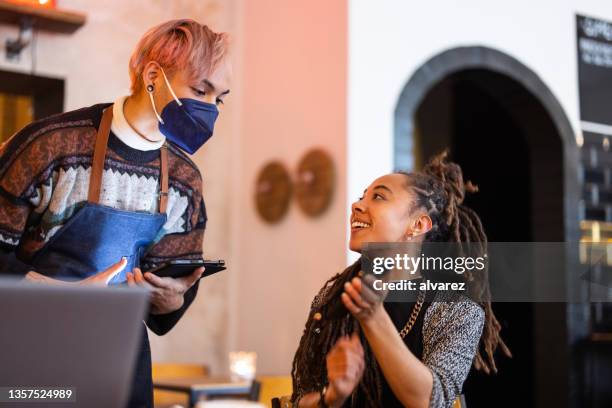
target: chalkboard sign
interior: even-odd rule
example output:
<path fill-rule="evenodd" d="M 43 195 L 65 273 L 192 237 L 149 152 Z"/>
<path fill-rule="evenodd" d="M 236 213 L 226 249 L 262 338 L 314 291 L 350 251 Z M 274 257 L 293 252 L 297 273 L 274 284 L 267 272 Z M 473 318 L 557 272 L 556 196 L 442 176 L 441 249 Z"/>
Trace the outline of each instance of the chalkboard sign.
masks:
<path fill-rule="evenodd" d="M 596 124 L 612 126 L 612 23 L 594 18 L 577 15 L 577 39 L 580 110 L 581 121 Z M 588 123 L 586 127 L 592 127 Z"/>
<path fill-rule="evenodd" d="M 580 205 L 583 236 L 584 241 L 596 241 L 609 242 L 612 223 L 612 150 L 610 146 L 612 135 L 612 23 L 593 18 L 577 15 L 577 37 L 580 114 L 582 135 L 581 140 L 581 155 L 580 178 L 583 192 Z M 604 303 L 592 302 L 591 307 L 591 329 L 595 338 L 598 333 L 604 333 L 607 337 L 612 331 L 612 308 L 610 302 Z M 593 232 L 596 225 L 598 233 Z"/>

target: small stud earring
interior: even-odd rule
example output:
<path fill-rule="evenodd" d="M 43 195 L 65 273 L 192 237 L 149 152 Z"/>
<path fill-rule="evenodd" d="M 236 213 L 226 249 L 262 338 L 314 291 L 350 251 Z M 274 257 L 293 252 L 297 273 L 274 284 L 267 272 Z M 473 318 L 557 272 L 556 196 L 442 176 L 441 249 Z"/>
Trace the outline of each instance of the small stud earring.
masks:
<path fill-rule="evenodd" d="M 148 84 L 146 88 L 148 92 L 153 92 L 154 88 L 155 87 L 151 84 Z"/>

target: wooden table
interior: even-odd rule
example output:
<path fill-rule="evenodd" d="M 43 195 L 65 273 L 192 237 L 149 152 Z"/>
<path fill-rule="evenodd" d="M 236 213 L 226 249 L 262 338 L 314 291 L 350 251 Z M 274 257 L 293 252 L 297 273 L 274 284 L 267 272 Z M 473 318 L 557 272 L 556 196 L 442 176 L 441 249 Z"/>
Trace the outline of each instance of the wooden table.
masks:
<path fill-rule="evenodd" d="M 243 398 L 252 401 L 257 401 L 259 395 L 260 383 L 257 381 L 232 382 L 228 377 L 219 377 L 202 376 L 198 377 L 168 378 L 158 378 L 154 380 L 154 389 L 185 393 L 189 395 L 189 408 L 194 407 L 197 402 L 202 399 L 208 399 L 212 397 L 219 397 L 234 396 L 238 398 Z"/>

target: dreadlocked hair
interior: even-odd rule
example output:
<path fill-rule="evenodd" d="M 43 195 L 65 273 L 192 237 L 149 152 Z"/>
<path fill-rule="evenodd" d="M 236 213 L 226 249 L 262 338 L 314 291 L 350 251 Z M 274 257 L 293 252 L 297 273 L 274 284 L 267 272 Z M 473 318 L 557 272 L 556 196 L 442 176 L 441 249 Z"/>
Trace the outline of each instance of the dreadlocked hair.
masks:
<path fill-rule="evenodd" d="M 461 254 L 469 253 L 481 256 L 487 253 L 487 238 L 479 216 L 471 209 L 463 205 L 466 193 L 476 193 L 479 189 L 469 181 L 464 182 L 461 168 L 458 164 L 447 161 L 448 151 L 444 151 L 432 159 L 421 171 L 412 173 L 398 172 L 408 178 L 408 186 L 415 194 L 417 199 L 415 205 L 426 210 L 432 221 L 432 228 L 425 237 L 426 242 L 457 242 Z M 511 352 L 500 336 L 501 326 L 491 307 L 491 296 L 488 281 L 488 268 L 481 270 L 472 269 L 464 274 L 470 296 L 478 301 L 485 312 L 485 324 L 474 361 L 474 367 L 489 374 L 498 372 L 494 356 L 498 347 L 506 356 L 511 357 Z"/>
<path fill-rule="evenodd" d="M 319 392 L 327 383 L 327 373 L 325 361 L 325 357 L 340 337 L 358 332 L 364 349 L 365 370 L 362 378 L 357 388 L 347 402 L 348 406 L 365 406 L 375 408 L 381 408 L 382 392 L 381 373 L 374 355 L 363 334 L 358 328 L 358 322 L 348 311 L 341 302 L 340 296 L 344 289 L 344 283 L 356 276 L 361 269 L 361 260 L 359 260 L 328 280 L 313 301 L 310 313 L 292 365 L 293 391 L 291 399 L 295 404 L 302 395 L 311 392 Z M 319 318 L 314 318 L 316 313 L 320 313 Z"/>
<path fill-rule="evenodd" d="M 373 408 L 382 408 L 382 374 L 376 359 L 357 322 L 341 302 L 341 295 L 344 290 L 344 284 L 357 275 L 361 269 L 361 258 L 359 260 L 328 280 L 314 299 L 292 366 L 293 387 L 291 399 L 295 407 L 300 397 L 308 393 L 321 391 L 327 383 L 325 357 L 342 336 L 358 332 L 364 351 L 365 368 L 362 380 L 344 405 L 350 407 L 366 406 Z M 422 171 L 413 173 L 399 172 L 407 177 L 407 187 L 416 193 L 417 201 L 415 205 L 427 210 L 433 226 L 424 239 L 430 242 L 455 242 L 476 245 L 481 253 L 486 253 L 487 239 L 477 213 L 462 205 L 466 192 L 476 192 L 477 188 L 469 182 L 464 183 L 461 169 L 457 164 L 446 161 L 447 151 L 431 159 Z M 509 350 L 499 335 L 501 327 L 491 308 L 486 268 L 480 275 L 464 273 L 469 288 L 485 311 L 485 327 L 474 362 L 475 367 L 488 373 L 497 371 L 493 354 L 500 347 L 506 355 L 510 356 Z"/>

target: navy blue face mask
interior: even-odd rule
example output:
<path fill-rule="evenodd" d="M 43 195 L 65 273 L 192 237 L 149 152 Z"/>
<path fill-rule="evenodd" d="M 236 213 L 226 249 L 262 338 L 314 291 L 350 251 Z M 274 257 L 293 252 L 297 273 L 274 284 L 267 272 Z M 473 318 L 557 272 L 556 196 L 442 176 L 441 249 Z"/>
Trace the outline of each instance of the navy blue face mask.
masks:
<path fill-rule="evenodd" d="M 194 154 L 213 134 L 214 126 L 216 120 L 218 116 L 218 111 L 216 105 L 188 98 L 180 98 L 181 105 L 176 101 L 172 101 L 168 103 L 161 113 L 162 122 L 159 123 L 159 130 L 165 135 L 167 139 L 175 143 L 182 149 L 190 154 Z"/>
<path fill-rule="evenodd" d="M 188 153 L 193 154 L 213 135 L 214 125 L 219 113 L 215 104 L 207 103 L 195 99 L 187 98 L 178 99 L 171 87 L 162 68 L 162 73 L 166 83 L 174 99 L 167 104 L 162 111 L 161 116 L 157 113 L 151 90 L 149 93 L 152 105 L 159 122 L 159 130 L 167 139 L 176 144 L 182 149 Z"/>

